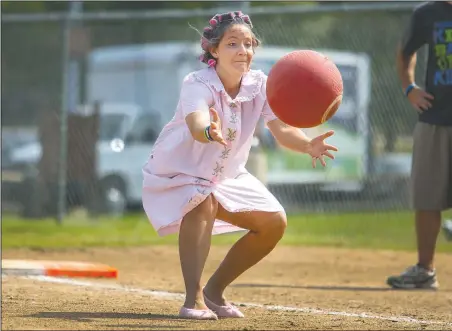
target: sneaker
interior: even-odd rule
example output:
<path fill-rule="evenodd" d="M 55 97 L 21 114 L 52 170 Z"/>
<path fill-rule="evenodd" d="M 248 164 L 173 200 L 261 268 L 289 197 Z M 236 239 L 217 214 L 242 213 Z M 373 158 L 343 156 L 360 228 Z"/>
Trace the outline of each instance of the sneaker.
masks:
<path fill-rule="evenodd" d="M 444 235 L 447 241 L 452 241 L 452 220 L 446 220 L 443 225 L 442 228 Z"/>
<path fill-rule="evenodd" d="M 406 289 L 414 289 L 418 288 L 427 289 L 437 289 L 439 286 L 437 279 L 435 270 L 430 271 L 418 265 L 414 265 L 406 269 L 404 272 L 397 276 L 390 276 L 387 280 L 387 284 L 393 288 Z"/>

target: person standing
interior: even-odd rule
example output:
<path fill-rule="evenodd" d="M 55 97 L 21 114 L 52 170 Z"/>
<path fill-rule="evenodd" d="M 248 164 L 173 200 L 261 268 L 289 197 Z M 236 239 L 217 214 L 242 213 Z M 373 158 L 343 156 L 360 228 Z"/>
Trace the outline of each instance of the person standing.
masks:
<path fill-rule="evenodd" d="M 439 285 L 434 264 L 434 258 L 436 243 L 441 227 L 441 219 L 443 211 L 452 207 L 452 1 L 446 2 L 428 2 L 417 6 L 412 14 L 409 26 L 398 48 L 397 55 L 397 65 L 398 73 L 405 95 L 411 104 L 419 113 L 413 136 L 412 180 L 412 201 L 415 212 L 415 219 L 417 239 L 418 259 L 417 264 L 411 266 L 399 275 L 388 277 L 387 284 L 394 288 L 427 288 L 436 289 Z M 416 52 L 424 45 L 428 45 L 428 58 L 424 89 L 415 83 Z"/>

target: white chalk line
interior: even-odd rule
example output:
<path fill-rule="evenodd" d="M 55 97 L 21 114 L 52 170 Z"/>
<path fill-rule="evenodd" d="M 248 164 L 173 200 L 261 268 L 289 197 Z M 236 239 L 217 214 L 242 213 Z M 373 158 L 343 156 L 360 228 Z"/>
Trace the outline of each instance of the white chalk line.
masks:
<path fill-rule="evenodd" d="M 332 315 L 346 317 L 352 317 L 366 319 L 374 319 L 395 322 L 401 322 L 428 325 L 439 325 L 452 326 L 452 322 L 428 320 L 420 320 L 408 317 L 398 316 L 394 316 L 390 317 L 386 316 L 375 315 L 368 313 L 352 313 L 340 311 L 332 311 L 319 309 L 292 307 L 276 305 L 266 305 L 251 303 L 233 303 L 242 306 L 259 308 L 271 311 L 288 311 L 305 313 L 309 314 L 326 315 Z M 173 300 L 185 300 L 185 294 L 166 292 L 168 291 L 159 291 L 136 288 L 114 284 L 98 283 L 63 278 L 59 278 L 44 276 L 28 276 L 22 278 L 46 282 L 64 284 L 68 285 L 88 287 L 98 289 L 104 289 L 121 291 L 131 293 L 135 293 Z"/>

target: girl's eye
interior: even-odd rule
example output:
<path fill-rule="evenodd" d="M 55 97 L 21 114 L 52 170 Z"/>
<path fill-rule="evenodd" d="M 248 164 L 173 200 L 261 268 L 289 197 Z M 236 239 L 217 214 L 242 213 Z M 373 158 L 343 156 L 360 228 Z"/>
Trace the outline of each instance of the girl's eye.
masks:
<path fill-rule="evenodd" d="M 237 43 L 235 42 L 231 42 L 227 44 L 229 45 L 227 46 L 233 47 L 237 46 Z M 251 43 L 245 43 L 245 47 L 248 48 L 250 48 L 254 45 Z"/>

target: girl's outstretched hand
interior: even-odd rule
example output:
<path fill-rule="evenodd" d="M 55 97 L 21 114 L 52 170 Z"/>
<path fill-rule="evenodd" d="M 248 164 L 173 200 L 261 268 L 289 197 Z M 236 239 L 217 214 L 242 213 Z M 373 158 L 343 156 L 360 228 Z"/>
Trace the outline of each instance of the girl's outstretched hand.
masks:
<path fill-rule="evenodd" d="M 310 146 L 308 154 L 312 157 L 312 165 L 315 169 L 317 159 L 319 159 L 321 164 L 325 167 L 326 163 L 324 157 L 325 156 L 329 157 L 330 159 L 334 159 L 334 155 L 329 151 L 338 151 L 337 147 L 325 143 L 325 139 L 334 135 L 334 131 L 329 131 L 314 138 L 310 141 Z"/>
<path fill-rule="evenodd" d="M 211 122 L 209 130 L 209 133 L 212 139 L 217 142 L 227 147 L 227 143 L 222 136 L 221 121 L 218 114 L 215 109 L 212 106 L 209 110 L 211 117 Z"/>

